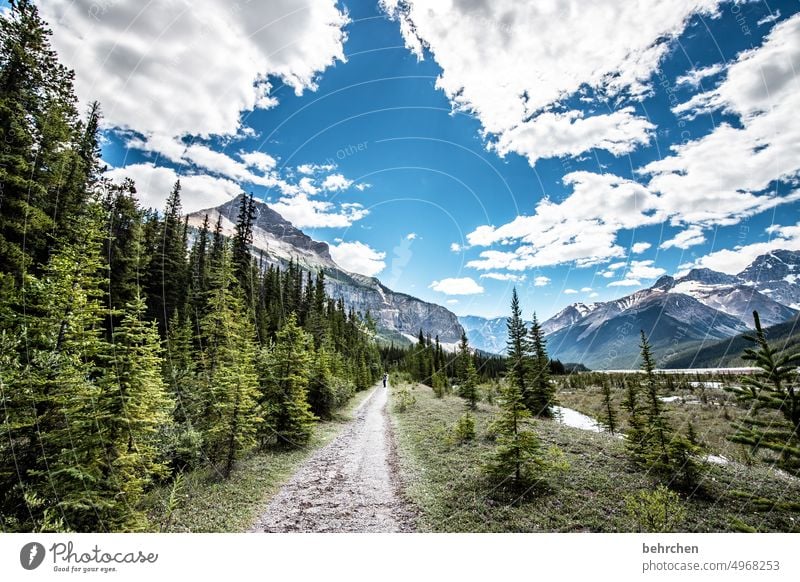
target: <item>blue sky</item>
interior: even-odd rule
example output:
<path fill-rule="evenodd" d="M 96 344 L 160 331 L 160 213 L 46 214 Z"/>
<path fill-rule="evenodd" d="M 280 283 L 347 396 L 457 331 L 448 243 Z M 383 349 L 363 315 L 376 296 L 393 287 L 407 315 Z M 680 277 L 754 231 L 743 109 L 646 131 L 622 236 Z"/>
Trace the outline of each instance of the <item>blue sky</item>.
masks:
<path fill-rule="evenodd" d="M 265 200 L 316 239 L 330 242 L 336 259 L 346 267 L 377 276 L 393 289 L 446 305 L 458 314 L 505 315 L 512 286 L 519 288 L 525 309 L 546 318 L 570 303 L 613 299 L 695 265 L 736 272 L 756 255 L 772 248 L 800 248 L 797 180 L 800 167 L 796 115 L 800 27 L 797 2 L 732 2 L 673 0 L 656 9 L 634 3 L 596 2 L 597 15 L 565 3 L 554 13 L 525 2 L 441 1 L 425 3 L 385 1 L 275 2 L 266 7 L 172 0 L 144 11 L 127 2 L 103 4 L 52 0 L 38 3 L 54 29 L 54 43 L 66 63 L 76 69 L 79 98 L 100 98 L 107 120 L 103 155 L 113 177 L 134 176 L 145 204 L 161 204 L 174 177 L 182 176 L 188 211 L 215 205 L 244 189 Z"/>

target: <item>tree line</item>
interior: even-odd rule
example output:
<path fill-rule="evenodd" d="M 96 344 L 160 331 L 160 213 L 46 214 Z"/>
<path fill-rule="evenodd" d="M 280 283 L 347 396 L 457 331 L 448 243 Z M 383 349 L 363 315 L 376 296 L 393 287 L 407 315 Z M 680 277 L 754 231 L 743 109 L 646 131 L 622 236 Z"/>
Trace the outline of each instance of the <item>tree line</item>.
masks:
<path fill-rule="evenodd" d="M 49 42 L 49 30 L 30 1 L 16 0 L 0 19 L 0 416 L 0 529 L 7 531 L 138 531 L 150 527 L 141 502 L 148 491 L 188 470 L 209 466 L 223 478 L 229 476 L 237 459 L 255 449 L 301 447 L 309 441 L 316 419 L 328 417 L 356 392 L 372 385 L 382 372 L 373 322 L 326 296 L 324 273 L 309 274 L 293 262 L 281 267 L 251 254 L 254 203 L 252 196 L 241 195 L 234 236 L 223 236 L 221 216 L 212 227 L 208 216 L 200 229 L 191 229 L 182 213 L 180 181 L 174 185 L 162 212 L 140 207 L 134 182 L 113 183 L 103 177 L 98 144 L 101 110 L 96 102 L 81 119 L 72 85 L 73 73 L 60 64 Z"/>

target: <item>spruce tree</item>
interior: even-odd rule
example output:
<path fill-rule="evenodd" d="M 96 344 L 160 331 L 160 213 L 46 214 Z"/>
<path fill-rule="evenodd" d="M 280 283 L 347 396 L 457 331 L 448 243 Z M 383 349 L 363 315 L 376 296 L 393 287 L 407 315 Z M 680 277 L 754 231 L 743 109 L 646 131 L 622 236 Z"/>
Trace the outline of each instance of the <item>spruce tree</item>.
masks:
<path fill-rule="evenodd" d="M 268 383 L 263 388 L 267 410 L 268 427 L 278 444 L 290 447 L 297 447 L 305 445 L 313 432 L 313 425 L 316 418 L 311 411 L 308 401 L 307 392 L 309 381 L 313 340 L 298 324 L 296 317 L 292 312 L 281 330 L 277 334 L 274 346 L 270 349 L 266 359 L 269 368 Z"/>
<path fill-rule="evenodd" d="M 762 451 L 774 454 L 774 461 L 782 468 L 795 474 L 800 474 L 800 392 L 797 388 L 797 367 L 800 360 L 800 353 L 781 352 L 770 345 L 761 324 L 758 312 L 753 311 L 755 334 L 747 337 L 755 346 L 746 349 L 743 358 L 762 370 L 758 375 L 743 377 L 741 386 L 725 386 L 726 390 L 734 394 L 737 399 L 750 407 L 747 416 L 734 424 L 736 432 L 729 440 L 748 446 L 755 452 Z M 762 411 L 774 411 L 777 415 L 765 417 Z"/>
<path fill-rule="evenodd" d="M 121 324 L 114 330 L 112 347 L 106 358 L 94 419 L 100 428 L 105 454 L 101 456 L 103 484 L 108 490 L 108 497 L 114 499 L 114 505 L 102 514 L 103 523 L 113 531 L 144 530 L 147 522 L 139 507 L 144 492 L 153 481 L 163 478 L 169 473 L 161 454 L 161 437 L 171 429 L 174 401 L 169 397 L 161 375 L 163 366 L 160 340 L 155 322 L 144 321 L 146 310 L 143 298 L 138 297 L 126 307 Z"/>
<path fill-rule="evenodd" d="M 476 410 L 478 396 L 477 392 L 478 378 L 466 334 L 462 333 L 461 341 L 459 347 L 457 370 L 459 385 L 459 395 L 466 400 L 467 406 L 470 410 Z"/>
<path fill-rule="evenodd" d="M 212 271 L 212 284 L 208 300 L 209 311 L 200 324 L 204 339 L 205 350 L 202 361 L 205 390 L 203 436 L 210 457 L 225 478 L 230 475 L 235 459 L 256 445 L 256 431 L 263 418 L 257 406 L 259 394 L 255 360 L 254 330 L 244 306 L 242 292 L 238 289 L 233 272 L 230 247 L 223 245 L 220 261 Z"/>
<path fill-rule="evenodd" d="M 553 407 L 556 403 L 555 388 L 550 376 L 550 363 L 546 349 L 546 340 L 534 312 L 532 325 L 530 331 L 529 344 L 531 352 L 530 363 L 530 377 L 528 389 L 525 395 L 526 404 L 535 416 L 549 418 L 553 417 Z"/>
<path fill-rule="evenodd" d="M 522 317 L 522 313 L 516 288 L 512 290 L 511 315 L 507 322 L 508 339 L 507 344 L 507 381 L 514 384 L 517 390 L 525 401 L 529 390 L 530 366 L 528 332 Z"/>
<path fill-rule="evenodd" d="M 612 399 L 610 383 L 605 379 L 603 379 L 601 389 L 603 398 L 602 409 L 599 419 L 602 425 L 613 435 L 615 434 L 618 427 L 617 416 Z"/>

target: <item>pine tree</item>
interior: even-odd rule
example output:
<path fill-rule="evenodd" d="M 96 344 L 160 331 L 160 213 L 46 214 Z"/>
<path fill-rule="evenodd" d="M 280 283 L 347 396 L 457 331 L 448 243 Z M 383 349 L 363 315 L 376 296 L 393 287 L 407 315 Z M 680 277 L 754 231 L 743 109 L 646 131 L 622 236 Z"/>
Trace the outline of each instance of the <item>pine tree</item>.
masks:
<path fill-rule="evenodd" d="M 205 421 L 203 425 L 204 438 L 210 457 L 226 478 L 230 475 L 235 460 L 244 452 L 254 447 L 256 443 L 256 430 L 263 419 L 257 406 L 259 394 L 255 360 L 254 330 L 246 313 L 241 292 L 235 284 L 229 245 L 223 245 L 220 261 L 212 271 L 212 285 L 208 300 L 209 311 L 200 324 L 204 339 L 205 350 L 202 361 L 205 384 Z"/>
<path fill-rule="evenodd" d="M 640 399 L 640 388 L 637 381 L 629 381 L 625 388 L 626 394 L 622 404 L 628 415 L 628 429 L 625 433 L 625 442 L 626 448 L 634 463 L 638 465 L 644 464 L 647 451 L 647 435 L 643 408 Z"/>
<path fill-rule="evenodd" d="M 113 346 L 106 363 L 93 419 L 100 428 L 105 454 L 100 457 L 103 475 L 102 485 L 108 489 L 108 497 L 115 501 L 101 516 L 105 526 L 112 531 L 126 531 L 145 529 L 147 522 L 139 507 L 144 492 L 152 481 L 167 476 L 168 470 L 160 456 L 160 439 L 170 428 L 174 403 L 169 397 L 161 376 L 162 360 L 160 340 L 155 322 L 144 322 L 146 310 L 143 298 L 137 297 L 126 309 L 122 321 L 113 334 Z"/>
<path fill-rule="evenodd" d="M 299 326 L 295 314 L 290 314 L 283 328 L 278 332 L 274 346 L 270 349 L 266 359 L 269 369 L 268 384 L 263 387 L 267 409 L 268 427 L 278 444 L 292 447 L 305 446 L 313 431 L 313 425 L 316 418 L 311 411 L 308 401 L 307 391 L 309 380 L 313 339 Z"/>
<path fill-rule="evenodd" d="M 0 15 L 0 144 L 0 183 L 3 187 L 0 193 L 0 264 L 14 277 L 16 285 L 20 286 L 27 272 L 40 273 L 40 266 L 47 262 L 56 223 L 53 217 L 58 217 L 60 225 L 77 218 L 60 210 L 57 193 L 62 188 L 67 166 L 73 155 L 74 123 L 76 118 L 75 99 L 72 88 L 73 73 L 61 65 L 49 41 L 51 32 L 39 16 L 36 6 L 28 0 L 12 0 L 9 10 Z M 81 208 L 71 201 L 71 211 Z"/>
<path fill-rule="evenodd" d="M 461 341 L 459 347 L 457 370 L 459 385 L 459 395 L 467 401 L 467 407 L 471 410 L 477 409 L 477 400 L 478 396 L 477 392 L 478 378 L 466 334 L 462 333 Z"/>
<path fill-rule="evenodd" d="M 534 312 L 532 325 L 530 330 L 529 345 L 531 350 L 530 367 L 530 377 L 528 390 L 525 394 L 526 405 L 535 416 L 549 418 L 553 417 L 553 407 L 556 403 L 555 394 L 555 387 L 550 377 L 550 363 L 546 348 L 546 340 Z"/>
<path fill-rule="evenodd" d="M 604 380 L 601 388 L 603 397 L 602 412 L 599 419 L 602 425 L 613 435 L 615 434 L 618 427 L 617 415 L 613 405 L 610 383 Z"/>
<path fill-rule="evenodd" d="M 176 182 L 166 202 L 163 220 L 160 225 L 156 247 L 152 249 L 153 258 L 150 267 L 147 301 L 151 315 L 158 321 L 161 334 L 165 336 L 168 324 L 176 310 L 184 311 L 188 288 L 188 277 L 183 222 L 181 218 L 180 180 Z"/>
<path fill-rule="evenodd" d="M 522 313 L 516 288 L 512 291 L 511 310 L 511 316 L 507 321 L 508 338 L 507 343 L 507 381 L 513 384 L 525 400 L 529 391 L 530 366 L 528 332 L 522 317 Z"/>
<path fill-rule="evenodd" d="M 743 378 L 741 386 L 725 386 L 726 390 L 733 393 L 740 402 L 750 406 L 748 416 L 734 424 L 736 431 L 730 440 L 750 447 L 754 452 L 764 451 L 776 454 L 775 462 L 782 468 L 795 474 L 800 474 L 800 392 L 796 387 L 796 371 L 800 357 L 800 353 L 781 353 L 770 345 L 763 330 L 758 313 L 754 311 L 755 334 L 747 337 L 755 346 L 746 349 L 743 358 L 754 363 L 762 371 L 757 375 Z M 780 416 L 765 418 L 760 413 L 765 410 L 777 412 Z"/>

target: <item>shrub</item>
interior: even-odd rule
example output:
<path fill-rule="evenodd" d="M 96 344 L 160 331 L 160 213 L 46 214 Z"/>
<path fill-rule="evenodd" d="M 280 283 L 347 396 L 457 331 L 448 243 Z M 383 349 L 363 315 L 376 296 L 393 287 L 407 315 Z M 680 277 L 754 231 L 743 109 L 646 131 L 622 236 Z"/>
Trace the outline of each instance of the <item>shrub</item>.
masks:
<path fill-rule="evenodd" d="M 465 412 L 458 420 L 454 428 L 454 434 L 457 441 L 462 442 L 473 440 L 475 437 L 475 417 L 469 412 Z"/>
<path fill-rule="evenodd" d="M 638 532 L 649 533 L 666 533 L 675 531 L 684 520 L 686 513 L 685 508 L 678 494 L 659 484 L 653 491 L 642 491 L 631 494 L 625 497 L 627 511 Z"/>
<path fill-rule="evenodd" d="M 404 412 L 416 404 L 416 398 L 410 391 L 406 385 L 398 390 L 396 395 L 395 410 L 398 412 Z"/>

